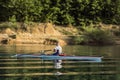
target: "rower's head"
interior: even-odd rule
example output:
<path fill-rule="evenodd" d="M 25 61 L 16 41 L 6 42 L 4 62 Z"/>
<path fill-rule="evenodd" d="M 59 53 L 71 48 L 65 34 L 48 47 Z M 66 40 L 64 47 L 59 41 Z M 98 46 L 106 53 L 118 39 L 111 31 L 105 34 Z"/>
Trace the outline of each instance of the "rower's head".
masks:
<path fill-rule="evenodd" d="M 59 44 L 58 40 L 56 43 L 56 46 L 60 45 Z"/>

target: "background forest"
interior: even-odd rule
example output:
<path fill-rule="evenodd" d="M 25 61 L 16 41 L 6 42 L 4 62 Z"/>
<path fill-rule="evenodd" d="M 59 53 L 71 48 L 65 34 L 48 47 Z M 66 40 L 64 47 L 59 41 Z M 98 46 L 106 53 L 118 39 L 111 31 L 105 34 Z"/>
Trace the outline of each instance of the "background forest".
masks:
<path fill-rule="evenodd" d="M 96 23 L 100 22 L 110 24 L 120 24 L 120 0 L 0 0 L 0 22 L 10 21 L 13 22 L 51 22 L 55 24 L 62 25 L 66 25 L 71 24 L 69 25 L 79 26 L 86 25 L 92 23 Z"/>

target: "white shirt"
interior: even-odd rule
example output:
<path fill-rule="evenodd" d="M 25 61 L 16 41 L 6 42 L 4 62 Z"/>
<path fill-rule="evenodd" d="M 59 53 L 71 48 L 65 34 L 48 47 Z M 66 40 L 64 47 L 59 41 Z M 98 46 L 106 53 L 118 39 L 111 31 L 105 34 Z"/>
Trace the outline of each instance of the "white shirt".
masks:
<path fill-rule="evenodd" d="M 60 55 L 62 53 L 62 49 L 60 45 L 56 46 L 54 49 L 56 53 L 58 49 L 59 53 Z"/>

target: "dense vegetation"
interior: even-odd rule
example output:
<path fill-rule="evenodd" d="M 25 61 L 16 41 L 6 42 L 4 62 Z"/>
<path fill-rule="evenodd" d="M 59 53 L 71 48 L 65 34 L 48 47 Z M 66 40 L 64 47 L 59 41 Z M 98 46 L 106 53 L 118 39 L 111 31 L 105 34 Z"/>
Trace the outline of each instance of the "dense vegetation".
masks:
<path fill-rule="evenodd" d="M 81 25 L 85 25 L 91 23 L 101 22 L 105 23 L 120 24 L 120 0 L 0 0 L 0 22 L 8 21 L 17 22 L 30 22 L 28 21 L 37 22 L 51 22 L 56 24 L 65 25 L 71 24 L 72 25 L 77 25 L 77 26 Z"/>
<path fill-rule="evenodd" d="M 113 33 L 108 30 L 104 30 L 97 27 L 90 26 L 88 27 L 82 27 L 83 31 L 81 36 L 75 36 L 71 39 L 73 39 L 73 43 L 71 44 L 80 44 L 95 45 L 107 45 L 114 44 L 113 34 L 110 33 Z"/>

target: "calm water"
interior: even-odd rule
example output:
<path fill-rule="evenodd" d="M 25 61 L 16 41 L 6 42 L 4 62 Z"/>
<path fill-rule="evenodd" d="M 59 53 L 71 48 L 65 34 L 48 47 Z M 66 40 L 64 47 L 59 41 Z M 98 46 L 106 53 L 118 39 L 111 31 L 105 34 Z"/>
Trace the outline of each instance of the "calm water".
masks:
<path fill-rule="evenodd" d="M 32 54 L 34 53 L 39 54 L 41 50 L 49 50 L 54 48 L 54 46 L 48 45 L 3 45 L 1 46 L 0 47 L 0 80 L 71 80 L 69 79 L 74 80 L 120 80 L 120 45 L 112 46 L 63 46 L 63 52 L 68 55 L 72 55 L 87 56 L 102 56 L 104 57 L 102 62 L 100 63 L 93 63 L 76 61 L 72 61 L 64 60 L 62 64 L 63 66 L 64 67 L 58 70 L 53 68 L 53 61 L 42 61 L 38 58 L 26 58 L 22 59 L 12 58 L 9 56 L 20 53 L 23 54 Z M 58 71 L 62 73 L 62 75 L 58 75 L 54 74 Z M 51 53 L 53 52 L 49 52 L 47 53 Z"/>

